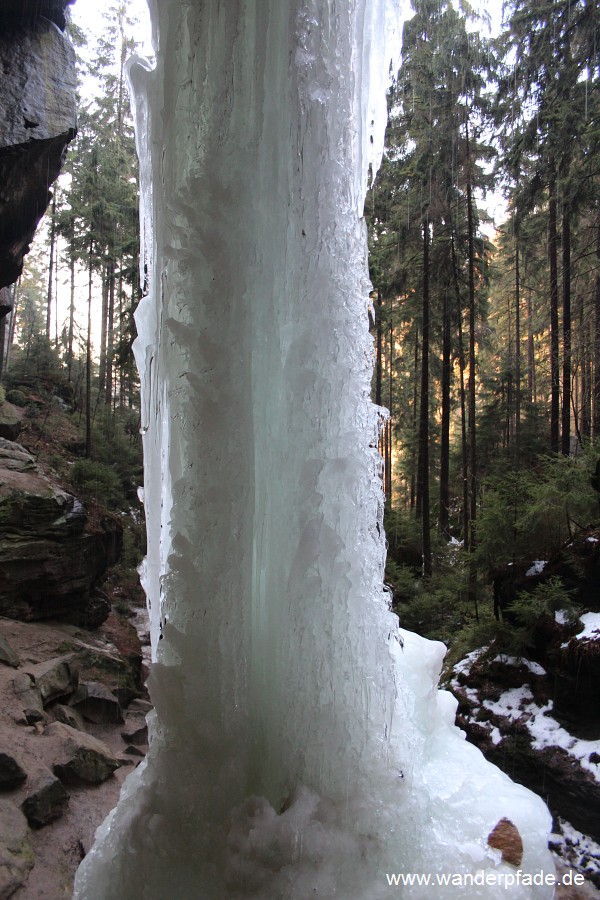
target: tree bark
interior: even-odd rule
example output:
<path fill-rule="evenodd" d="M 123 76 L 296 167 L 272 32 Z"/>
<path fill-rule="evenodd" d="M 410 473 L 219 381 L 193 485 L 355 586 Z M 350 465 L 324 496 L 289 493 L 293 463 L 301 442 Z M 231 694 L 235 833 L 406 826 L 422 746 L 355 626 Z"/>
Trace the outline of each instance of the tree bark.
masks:
<path fill-rule="evenodd" d="M 570 453 L 571 417 L 571 389 L 572 355 L 571 312 L 571 245 L 570 212 L 567 203 L 563 206 L 562 225 L 562 266 L 563 288 L 563 379 L 561 453 L 567 457 Z"/>
<path fill-rule="evenodd" d="M 440 533 L 445 539 L 449 539 L 449 471 L 450 449 L 450 392 L 451 370 L 451 305 L 447 289 L 443 293 L 442 353 L 441 404 L 440 466 L 440 490 L 438 524 Z"/>
<path fill-rule="evenodd" d="M 428 577 L 432 572 L 429 496 L 429 355 L 430 321 L 429 272 L 429 223 L 426 218 L 423 224 L 423 282 L 422 307 L 421 377 L 419 427 L 417 481 L 417 517 L 421 519 L 422 531 L 422 546 L 423 574 Z"/>
<path fill-rule="evenodd" d="M 559 439 L 560 384 L 559 361 L 559 330 L 558 307 L 558 269 L 557 246 L 557 213 L 556 180 L 553 176 L 550 182 L 549 187 L 548 247 L 550 271 L 550 346 L 551 393 L 550 428 L 550 448 L 552 452 L 558 453 L 560 448 Z"/>
<path fill-rule="evenodd" d="M 47 296 L 46 321 L 46 337 L 50 341 L 51 323 L 51 312 L 53 293 L 53 278 L 55 249 L 56 227 L 56 191 L 54 191 L 52 202 L 51 215 L 50 240 L 48 279 Z"/>
<path fill-rule="evenodd" d="M 69 266 L 70 272 L 70 295 L 69 318 L 67 358 L 68 382 L 72 381 L 73 348 L 74 332 L 75 298 L 75 253 L 74 244 L 72 240 L 71 246 Z"/>
<path fill-rule="evenodd" d="M 113 362 L 114 340 L 113 334 L 114 324 L 115 294 L 115 266 L 114 261 L 110 262 L 108 272 L 109 279 L 108 290 L 107 321 L 106 356 L 105 357 L 105 396 L 107 407 L 112 408 L 113 390 Z"/>
<path fill-rule="evenodd" d="M 91 392 L 92 367 L 91 344 L 92 316 L 91 317 L 92 297 L 93 267 L 93 246 L 90 240 L 89 252 L 88 275 L 88 314 L 86 348 L 86 382 L 85 405 L 85 457 L 90 459 L 92 447 L 92 415 Z"/>
<path fill-rule="evenodd" d="M 521 402 L 522 398 L 521 377 L 521 333 L 520 310 L 520 250 L 518 234 L 515 234 L 515 451 L 517 460 L 519 459 L 521 447 Z"/>
<path fill-rule="evenodd" d="M 594 301 L 594 340 L 593 363 L 594 372 L 593 389 L 593 437 L 597 439 L 600 435 L 600 220 L 597 226 L 596 251 L 596 257 L 597 261 L 596 268 L 595 290 Z"/>
<path fill-rule="evenodd" d="M 377 406 L 382 406 L 382 372 L 383 366 L 382 357 L 383 335 L 383 302 L 381 290 L 377 289 L 376 314 L 376 371 L 375 402 Z"/>
<path fill-rule="evenodd" d="M 385 469 L 386 474 L 385 495 L 387 501 L 390 507 L 392 506 L 392 445 L 393 423 L 393 353 L 394 342 L 393 325 L 390 306 L 389 339 L 388 382 L 388 401 L 389 417 L 387 425 L 387 439 Z"/>
<path fill-rule="evenodd" d="M 526 295 L 527 313 L 527 349 L 528 367 L 527 374 L 529 403 L 537 403 L 535 360 L 533 326 L 533 308 L 532 293 L 531 289 L 527 289 Z"/>
<path fill-rule="evenodd" d="M 461 453 L 463 498 L 462 502 L 463 516 L 463 540 L 466 548 L 468 542 L 469 522 L 469 487 L 468 448 L 465 379 L 465 357 L 462 324 L 462 304 L 458 274 L 458 267 L 454 237 L 452 236 L 451 249 L 452 247 L 453 276 L 455 291 L 458 317 L 458 345 L 459 383 L 461 422 Z"/>

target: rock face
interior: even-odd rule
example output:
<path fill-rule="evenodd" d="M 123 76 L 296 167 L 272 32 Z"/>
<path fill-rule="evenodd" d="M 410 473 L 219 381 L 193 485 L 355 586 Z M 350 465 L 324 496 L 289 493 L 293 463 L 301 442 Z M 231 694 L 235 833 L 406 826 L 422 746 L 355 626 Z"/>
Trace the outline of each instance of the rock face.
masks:
<path fill-rule="evenodd" d="M 36 20 L 42 17 L 55 23 L 61 30 L 65 30 L 65 9 L 76 0 L 3 0 L 0 10 L 0 26 L 17 23 L 26 24 L 34 24 Z"/>
<path fill-rule="evenodd" d="M 37 467 L 34 459 L 22 446 L 0 438 L 0 615 L 28 620 L 52 617 L 68 617 L 73 623 L 96 627 L 108 616 L 109 604 L 95 592 L 97 583 L 107 568 L 119 560 L 122 544 L 122 526 L 116 517 L 105 514 L 92 523 L 78 500 L 48 480 Z"/>
<path fill-rule="evenodd" d="M 3 0 L 0 16 L 0 288 L 15 282 L 21 273 L 23 260 L 38 224 L 50 200 L 49 188 L 60 172 L 66 147 L 76 134 L 76 85 L 74 49 L 62 30 L 65 24 L 64 11 L 70 0 Z"/>

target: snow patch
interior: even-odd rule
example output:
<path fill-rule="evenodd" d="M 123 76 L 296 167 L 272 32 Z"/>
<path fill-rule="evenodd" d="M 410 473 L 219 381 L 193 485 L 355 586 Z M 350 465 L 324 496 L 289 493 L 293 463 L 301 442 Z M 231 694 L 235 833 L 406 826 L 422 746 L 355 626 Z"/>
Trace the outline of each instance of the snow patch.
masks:
<path fill-rule="evenodd" d="M 529 577 L 540 574 L 544 569 L 547 564 L 547 561 L 541 560 L 535 560 L 530 568 L 525 572 L 525 577 Z"/>
<path fill-rule="evenodd" d="M 592 612 L 588 612 L 581 616 L 580 619 L 584 626 L 584 630 L 576 635 L 574 636 L 578 640 L 596 640 L 600 638 L 600 613 Z"/>
<path fill-rule="evenodd" d="M 531 661 L 523 657 L 515 657 L 502 654 L 500 654 L 494 658 L 493 662 L 499 662 L 506 665 L 517 667 L 524 667 L 532 674 L 542 676 L 546 674 L 545 670 L 541 665 L 534 661 Z"/>

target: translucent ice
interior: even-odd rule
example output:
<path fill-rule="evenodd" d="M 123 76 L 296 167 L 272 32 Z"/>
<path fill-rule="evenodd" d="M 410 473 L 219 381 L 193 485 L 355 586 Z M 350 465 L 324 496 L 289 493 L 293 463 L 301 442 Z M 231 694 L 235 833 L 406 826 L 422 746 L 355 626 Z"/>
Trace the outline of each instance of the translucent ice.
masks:
<path fill-rule="evenodd" d="M 352 900 L 389 896 L 387 873 L 454 873 L 509 870 L 487 846 L 487 836 L 503 816 L 515 823 L 524 839 L 524 868 L 553 870 L 544 842 L 551 823 L 543 803 L 490 766 L 453 725 L 455 701 L 436 689 L 444 647 L 399 631 L 382 586 L 384 560 L 376 412 L 368 397 L 373 355 L 368 329 L 368 286 L 363 205 L 369 169 L 375 170 L 383 142 L 386 76 L 399 36 L 400 4 L 394 0 L 153 0 L 152 9 L 157 55 L 156 69 L 133 65 L 143 189 L 144 276 L 148 292 L 139 309 L 136 353 L 142 376 L 148 554 L 142 576 L 150 607 L 154 661 L 149 684 L 156 710 L 148 759 L 126 782 L 119 805 L 99 831 L 94 848 L 77 872 L 77 900 L 342 897 Z M 552 896 L 549 888 L 519 888 L 511 897 Z M 419 896 L 461 896 L 461 889 L 438 887 Z M 505 888 L 485 886 L 470 895 L 506 897 Z"/>

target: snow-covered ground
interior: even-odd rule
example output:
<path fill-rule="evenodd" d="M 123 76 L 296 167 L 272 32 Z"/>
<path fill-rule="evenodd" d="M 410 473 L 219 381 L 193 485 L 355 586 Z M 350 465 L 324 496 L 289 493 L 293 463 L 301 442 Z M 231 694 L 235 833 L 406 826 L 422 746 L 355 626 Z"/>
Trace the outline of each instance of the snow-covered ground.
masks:
<path fill-rule="evenodd" d="M 561 748 L 600 784 L 600 740 L 584 740 L 573 735 L 555 718 L 553 699 L 537 702 L 535 695 L 539 698 L 538 679 L 547 675 L 546 669 L 537 662 L 521 657 L 499 654 L 490 659 L 490 663 L 519 668 L 523 671 L 523 684 L 504 690 L 498 698 L 484 696 L 475 677 L 470 685 L 465 682 L 478 662 L 486 655 L 491 656 L 490 647 L 483 647 L 471 652 L 454 666 L 450 687 L 466 700 L 470 707 L 468 719 L 487 731 L 492 745 L 497 746 L 507 737 L 508 730 L 503 724 L 511 725 L 517 722 L 529 732 L 532 750 L 542 750 L 553 747 Z M 589 836 L 581 833 L 567 821 L 559 818 L 556 825 L 556 832 L 550 835 L 550 847 L 555 855 L 563 864 L 577 869 L 598 882 L 600 878 L 600 846 Z M 600 641 L 600 613 L 589 612 L 580 616 L 582 631 L 569 640 L 573 641 Z M 565 610 L 555 612 L 555 622 L 565 627 L 573 620 Z M 568 640 L 562 647 L 570 645 Z"/>

